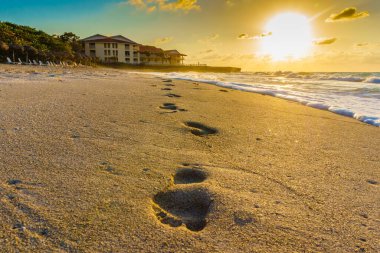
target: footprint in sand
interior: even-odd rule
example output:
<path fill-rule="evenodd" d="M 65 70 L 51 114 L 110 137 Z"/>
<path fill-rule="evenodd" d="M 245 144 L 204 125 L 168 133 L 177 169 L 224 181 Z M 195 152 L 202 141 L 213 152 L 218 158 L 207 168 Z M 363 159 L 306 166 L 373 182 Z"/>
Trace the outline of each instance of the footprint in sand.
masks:
<path fill-rule="evenodd" d="M 161 109 L 170 110 L 176 110 L 179 108 L 173 103 L 165 103 L 161 106 L 160 107 Z"/>
<path fill-rule="evenodd" d="M 207 218 L 212 202 L 212 198 L 210 193 L 206 187 L 194 187 L 190 186 L 186 188 L 172 189 L 158 193 L 154 196 L 153 200 L 155 204 L 153 208 L 156 214 L 157 219 L 162 223 L 174 227 L 179 227 L 183 225 L 188 229 L 195 232 L 203 230 L 207 224 Z M 207 179 L 207 173 L 197 168 L 180 168 L 174 176 L 174 184 L 189 184 L 200 183 Z"/>
<path fill-rule="evenodd" d="M 177 172 L 174 177 L 174 183 L 177 184 L 187 184 L 200 183 L 206 180 L 207 176 L 207 173 L 204 171 L 198 168 L 180 168 L 182 169 L 178 169 Z"/>
<path fill-rule="evenodd" d="M 172 98 L 179 98 L 183 96 L 179 95 L 173 93 L 169 93 L 164 96 L 166 96 Z"/>
<path fill-rule="evenodd" d="M 167 91 L 171 91 L 173 89 L 169 88 L 162 88 L 161 90 Z"/>
<path fill-rule="evenodd" d="M 191 129 L 191 133 L 197 136 L 204 136 L 216 134 L 218 133 L 218 130 L 215 128 L 210 127 L 198 122 L 188 121 L 184 123 L 184 124 Z"/>
<path fill-rule="evenodd" d="M 170 112 L 174 113 L 178 111 L 184 112 L 188 110 L 180 108 L 175 104 L 173 103 L 164 103 L 161 107 L 160 105 L 160 109 L 172 111 Z"/>
<path fill-rule="evenodd" d="M 177 189 L 161 192 L 155 195 L 153 200 L 157 205 L 155 208 L 157 218 L 164 224 L 166 224 L 172 227 L 178 227 L 184 224 L 186 228 L 192 231 L 200 231 L 204 229 L 207 224 L 206 218 L 212 203 L 211 193 L 205 188 L 191 188 L 187 189 Z"/>
<path fill-rule="evenodd" d="M 368 179 L 367 182 L 368 183 L 372 185 L 378 185 L 379 183 L 375 180 L 372 179 Z"/>
<path fill-rule="evenodd" d="M 172 80 L 170 79 L 165 79 L 167 80 L 163 80 L 162 82 L 167 83 L 172 83 Z"/>
<path fill-rule="evenodd" d="M 18 179 L 11 179 L 6 182 L 10 185 L 17 185 L 22 183 L 22 181 Z"/>

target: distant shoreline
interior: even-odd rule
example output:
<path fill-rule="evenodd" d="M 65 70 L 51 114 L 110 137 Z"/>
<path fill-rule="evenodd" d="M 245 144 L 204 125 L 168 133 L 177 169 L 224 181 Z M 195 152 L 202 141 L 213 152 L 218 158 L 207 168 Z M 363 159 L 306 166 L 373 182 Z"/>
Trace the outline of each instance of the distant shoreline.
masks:
<path fill-rule="evenodd" d="M 191 72 L 189 71 L 198 72 L 208 72 L 229 73 L 234 73 L 241 72 L 241 68 L 233 67 L 225 67 L 203 66 L 162 66 L 156 65 L 158 66 L 150 65 L 132 65 L 119 63 L 115 63 L 113 64 L 99 64 L 99 66 L 109 68 L 119 69 L 132 70 L 150 71 L 169 72 Z"/>

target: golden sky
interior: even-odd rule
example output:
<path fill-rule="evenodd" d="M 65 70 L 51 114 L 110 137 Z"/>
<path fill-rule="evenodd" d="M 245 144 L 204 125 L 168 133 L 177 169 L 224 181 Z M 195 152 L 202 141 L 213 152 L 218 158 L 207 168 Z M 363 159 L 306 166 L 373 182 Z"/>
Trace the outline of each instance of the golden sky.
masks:
<path fill-rule="evenodd" d="M 377 30 L 380 24 L 380 0 L 374 0 L 314 0 L 203 0 L 162 1 L 156 0 L 130 0 L 120 4 L 120 11 L 134 6 L 134 10 L 129 9 L 129 15 L 143 17 L 143 31 L 156 31 L 147 35 L 139 34 L 144 42 L 153 44 L 165 48 L 177 48 L 188 55 L 187 63 L 206 63 L 210 65 L 231 65 L 241 67 L 245 70 L 265 71 L 270 70 L 321 71 L 380 71 L 380 34 Z M 308 33 L 306 38 L 302 26 L 297 19 L 287 26 L 283 23 L 291 22 L 296 15 L 305 17 Z M 277 32 L 269 31 L 267 27 L 275 18 L 285 14 L 290 14 L 290 22 L 285 18 L 278 23 L 274 22 L 271 28 Z M 292 50 L 300 50 L 308 40 L 309 44 L 301 55 L 292 55 Z M 262 49 L 270 44 L 267 54 Z M 270 47 L 280 47 L 273 53 Z M 289 57 L 275 57 L 279 54 L 285 56 L 288 52 Z M 286 42 L 290 48 L 281 49 Z"/>
<path fill-rule="evenodd" d="M 35 27 L 53 34 L 60 34 L 69 30 L 84 38 L 98 33 L 108 35 L 121 34 L 139 43 L 158 46 L 164 49 L 177 49 L 188 56 L 185 63 L 203 63 L 220 66 L 237 66 L 249 71 L 271 71 L 282 70 L 307 71 L 380 71 L 380 0 L 88 0 L 34 1 L 15 0 L 5 2 L 0 14 L 3 20 Z"/>

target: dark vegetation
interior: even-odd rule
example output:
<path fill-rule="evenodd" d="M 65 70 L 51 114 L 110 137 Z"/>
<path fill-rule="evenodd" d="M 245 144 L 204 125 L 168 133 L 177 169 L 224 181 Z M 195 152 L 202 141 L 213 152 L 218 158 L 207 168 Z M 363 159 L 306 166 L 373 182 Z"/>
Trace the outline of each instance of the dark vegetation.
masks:
<path fill-rule="evenodd" d="M 50 35 L 40 30 L 26 26 L 19 25 L 8 22 L 0 22 L 0 63 L 5 63 L 8 56 L 12 61 L 17 62 L 19 58 L 24 62 L 28 63 L 31 60 L 42 61 L 44 62 L 49 61 L 57 63 L 63 61 L 69 64 L 74 62 L 89 65 L 99 64 L 106 67 L 122 69 L 134 69 L 142 71 L 151 71 L 170 72 L 176 71 L 219 72 L 240 72 L 241 68 L 225 67 L 197 66 L 146 66 L 143 64 L 137 65 L 133 65 L 122 63 L 104 64 L 100 64 L 97 58 L 85 55 L 83 46 L 78 36 L 71 32 L 66 32 L 61 35 Z"/>
<path fill-rule="evenodd" d="M 5 62 L 7 56 L 13 61 L 18 61 L 18 57 L 24 62 L 28 62 L 29 60 L 58 62 L 63 61 L 70 63 L 71 62 L 86 64 L 91 64 L 97 60 L 86 56 L 83 51 L 82 44 L 79 40 L 79 37 L 73 33 L 67 32 L 61 35 L 50 35 L 42 31 L 26 26 L 17 25 L 9 22 L 0 22 L 0 62 Z"/>

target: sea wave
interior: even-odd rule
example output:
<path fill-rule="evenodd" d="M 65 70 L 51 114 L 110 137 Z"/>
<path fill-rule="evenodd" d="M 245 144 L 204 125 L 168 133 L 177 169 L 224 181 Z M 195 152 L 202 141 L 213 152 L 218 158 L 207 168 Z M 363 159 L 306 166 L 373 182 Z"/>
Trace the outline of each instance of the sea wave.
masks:
<path fill-rule="evenodd" d="M 380 77 L 369 77 L 363 82 L 367 83 L 371 83 L 380 84 Z"/>
<path fill-rule="evenodd" d="M 163 76 L 169 78 L 207 83 L 227 88 L 267 95 L 298 102 L 304 105 L 319 109 L 331 111 L 331 112 L 356 119 L 362 122 L 375 126 L 380 127 L 380 89 L 378 83 L 380 83 L 380 73 L 309 73 L 303 72 L 299 73 L 291 72 L 261 72 L 257 73 L 233 73 L 229 74 L 207 73 L 156 73 L 156 75 Z"/>

